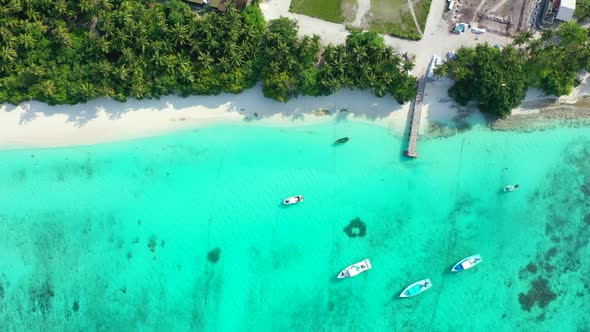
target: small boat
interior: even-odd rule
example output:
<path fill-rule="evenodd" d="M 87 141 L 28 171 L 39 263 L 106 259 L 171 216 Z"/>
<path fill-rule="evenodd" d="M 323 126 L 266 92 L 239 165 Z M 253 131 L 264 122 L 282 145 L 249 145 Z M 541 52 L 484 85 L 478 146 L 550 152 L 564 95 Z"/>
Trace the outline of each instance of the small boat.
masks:
<path fill-rule="evenodd" d="M 340 138 L 334 142 L 336 143 L 334 144 L 341 144 L 345 143 L 349 141 L 349 138 L 347 137 L 342 137 L 344 138 Z"/>
<path fill-rule="evenodd" d="M 480 254 L 475 254 L 477 255 L 470 256 L 461 260 L 455 264 L 451 270 L 453 272 L 458 272 L 466 270 L 471 268 L 477 265 L 483 261 L 483 260 Z"/>
<path fill-rule="evenodd" d="M 506 192 L 512 192 L 519 188 L 519 184 L 514 184 L 516 185 L 508 185 L 503 188 L 503 191 Z"/>
<path fill-rule="evenodd" d="M 366 259 L 362 261 L 354 264 L 341 271 L 339 275 L 338 276 L 339 279 L 353 277 L 359 274 L 372 268 L 372 266 L 369 259 Z"/>
<path fill-rule="evenodd" d="M 418 295 L 432 287 L 432 284 L 429 278 L 422 280 L 413 283 L 407 287 L 403 290 L 399 297 L 403 298 L 412 297 Z"/>
<path fill-rule="evenodd" d="M 296 196 L 290 197 L 284 200 L 283 203 L 283 204 L 288 205 L 295 204 L 303 201 L 303 195 L 298 195 Z"/>

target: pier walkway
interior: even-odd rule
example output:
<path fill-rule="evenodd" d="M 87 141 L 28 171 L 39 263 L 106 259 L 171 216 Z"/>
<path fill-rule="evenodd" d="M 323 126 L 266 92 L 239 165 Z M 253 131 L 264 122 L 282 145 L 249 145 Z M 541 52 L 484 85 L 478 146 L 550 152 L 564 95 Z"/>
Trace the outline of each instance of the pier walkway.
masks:
<path fill-rule="evenodd" d="M 415 101 L 413 103 L 413 107 L 411 107 L 411 111 L 407 116 L 411 116 L 410 133 L 407 152 L 406 150 L 405 155 L 412 158 L 417 158 L 418 154 L 416 150 L 417 149 L 417 145 L 419 133 L 419 129 L 421 117 L 421 113 L 423 101 L 426 82 L 426 77 L 423 76 L 418 82 L 418 89 Z"/>

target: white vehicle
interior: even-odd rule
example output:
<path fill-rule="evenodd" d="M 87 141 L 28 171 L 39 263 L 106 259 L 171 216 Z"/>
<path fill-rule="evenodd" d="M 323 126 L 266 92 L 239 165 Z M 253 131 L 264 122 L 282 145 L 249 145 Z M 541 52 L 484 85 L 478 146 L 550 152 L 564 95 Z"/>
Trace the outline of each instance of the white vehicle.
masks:
<path fill-rule="evenodd" d="M 298 195 L 296 196 L 290 197 L 284 200 L 283 203 L 283 204 L 288 205 L 295 204 L 303 201 L 303 195 Z"/>
<path fill-rule="evenodd" d="M 348 278 L 353 277 L 359 274 L 372 268 L 372 266 L 369 259 L 366 259 L 362 261 L 354 264 L 342 270 L 338 276 L 339 279 Z"/>
<path fill-rule="evenodd" d="M 418 295 L 432 287 L 432 283 L 431 283 L 430 279 L 427 278 L 413 283 L 404 289 L 400 295 L 398 296 L 403 298 L 412 297 Z"/>
<path fill-rule="evenodd" d="M 471 268 L 477 265 L 483 261 L 481 255 L 477 254 L 476 255 L 470 256 L 461 260 L 455 264 L 451 270 L 453 272 L 458 272 L 466 270 Z"/>
<path fill-rule="evenodd" d="M 472 33 L 477 34 L 482 34 L 486 32 L 486 29 L 479 29 L 476 27 L 472 27 L 471 30 Z"/>

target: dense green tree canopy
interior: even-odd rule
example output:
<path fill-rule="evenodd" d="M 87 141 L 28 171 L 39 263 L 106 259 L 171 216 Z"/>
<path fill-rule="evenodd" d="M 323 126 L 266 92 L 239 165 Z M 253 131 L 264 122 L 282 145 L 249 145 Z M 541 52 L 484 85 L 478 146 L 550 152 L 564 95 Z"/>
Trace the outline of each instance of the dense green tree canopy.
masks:
<path fill-rule="evenodd" d="M 320 69 L 319 78 L 322 91 L 333 91 L 341 87 L 368 89 L 378 96 L 383 96 L 387 93 L 391 93 L 399 102 L 410 100 L 416 95 L 417 81 L 407 73 L 413 68 L 413 64 L 402 60 L 391 47 L 385 45 L 383 38 L 373 32 L 364 32 L 354 31 L 347 37 L 345 45 L 331 46 L 327 47 L 324 53 L 323 64 Z"/>
<path fill-rule="evenodd" d="M 581 21 L 590 17 L 590 0 L 576 0 L 576 6 L 574 14 L 574 16 L 576 19 Z"/>
<path fill-rule="evenodd" d="M 558 96 L 568 94 L 571 92 L 576 83 L 576 78 L 580 70 L 586 69 L 590 69 L 590 47 L 588 35 L 588 30 L 584 29 L 574 22 L 568 22 L 560 25 L 557 30 L 548 30 L 542 35 L 540 39 L 530 41 L 526 44 L 529 57 L 527 68 L 528 78 L 531 85 L 539 88 L 548 94 Z"/>
<path fill-rule="evenodd" d="M 380 96 L 390 93 L 401 103 L 414 97 L 415 79 L 406 72 L 411 66 L 390 48 L 385 47 L 381 38 L 373 34 L 356 33 L 344 46 L 329 46 L 323 51 L 317 36 L 299 38 L 297 26 L 293 21 L 283 18 L 266 23 L 257 5 L 247 6 L 241 13 L 230 6 L 224 14 L 214 10 L 192 11 L 185 3 L 175 0 L 162 3 L 152 0 L 0 0 L 0 102 L 16 103 L 33 99 L 55 104 L 83 102 L 102 96 L 124 100 L 128 97 L 155 98 L 168 94 L 215 94 L 223 92 L 238 93 L 262 80 L 264 95 L 283 102 L 300 94 L 319 95 L 330 93 L 342 87 L 369 89 Z M 335 64 L 331 62 L 339 55 L 344 62 Z M 333 70 L 345 72 L 331 74 L 333 66 L 343 66 Z"/>
<path fill-rule="evenodd" d="M 532 32 L 524 32 L 514 38 L 513 45 L 502 50 L 486 45 L 479 45 L 474 48 L 461 48 L 457 53 L 456 59 L 447 63 L 438 69 L 439 74 L 449 74 L 456 82 L 449 91 L 449 95 L 462 104 L 474 99 L 478 101 L 480 110 L 504 116 L 510 114 L 511 109 L 517 106 L 523 99 L 528 86 L 537 87 L 549 95 L 561 96 L 570 93 L 576 84 L 576 79 L 580 71 L 590 69 L 590 47 L 589 30 L 583 28 L 574 22 L 561 23 L 558 28 L 544 31 L 539 38 L 534 38 Z"/>
<path fill-rule="evenodd" d="M 456 60 L 448 62 L 440 68 L 440 72 L 449 74 L 455 80 L 455 84 L 449 89 L 449 95 L 460 103 L 465 104 L 471 100 L 476 100 L 481 111 L 504 116 L 509 115 L 512 109 L 521 103 L 524 98 L 527 89 L 524 67 L 526 60 L 523 53 L 512 47 L 507 47 L 501 50 L 486 43 L 473 48 L 462 48 L 458 50 Z"/>

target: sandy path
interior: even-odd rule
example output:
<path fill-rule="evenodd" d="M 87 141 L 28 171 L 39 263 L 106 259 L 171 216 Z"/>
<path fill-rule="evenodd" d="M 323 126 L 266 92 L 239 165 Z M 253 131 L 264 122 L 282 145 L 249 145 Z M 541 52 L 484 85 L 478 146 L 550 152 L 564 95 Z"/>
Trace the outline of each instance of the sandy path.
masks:
<path fill-rule="evenodd" d="M 502 1 L 495 5 L 490 11 L 490 13 L 496 12 L 499 8 L 501 8 L 505 3 L 509 1 L 510 0 L 502 0 Z"/>
<path fill-rule="evenodd" d="M 485 2 L 485 0 L 481 0 L 473 15 L 472 19 L 470 23 L 472 22 L 476 22 L 477 15 L 481 9 L 483 5 Z"/>
<path fill-rule="evenodd" d="M 357 0 L 358 6 L 355 19 L 352 25 L 356 27 L 361 27 L 362 25 L 362 19 L 371 8 L 371 5 L 370 0 Z"/>
<path fill-rule="evenodd" d="M 417 29 L 421 36 L 423 33 L 420 27 L 416 16 L 415 13 L 413 4 L 411 0 L 407 0 L 408 6 L 409 9 L 412 16 Z"/>

